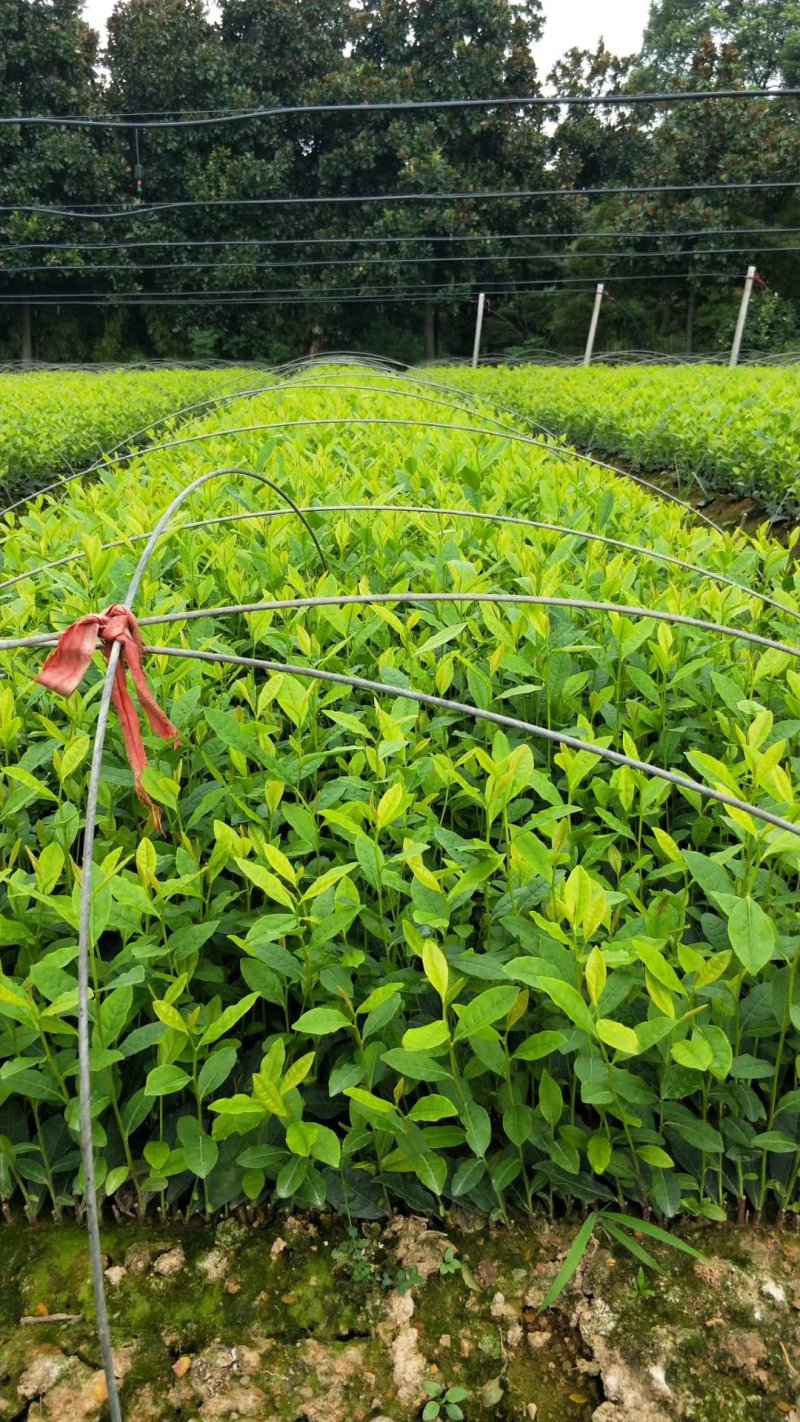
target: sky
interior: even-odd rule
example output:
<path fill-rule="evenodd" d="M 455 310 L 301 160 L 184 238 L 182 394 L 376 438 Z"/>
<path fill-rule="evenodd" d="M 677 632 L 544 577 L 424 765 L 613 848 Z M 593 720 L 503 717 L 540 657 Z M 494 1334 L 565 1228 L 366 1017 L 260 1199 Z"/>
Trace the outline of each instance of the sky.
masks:
<path fill-rule="evenodd" d="M 546 75 L 553 63 L 572 47 L 594 48 L 602 35 L 608 49 L 618 54 L 630 53 L 638 49 L 649 9 L 649 0 L 543 0 L 545 19 L 544 38 L 536 49 L 536 60 L 542 75 Z M 113 7 L 113 0 L 87 0 L 84 14 L 91 24 L 102 32 L 107 18 Z"/>
<path fill-rule="evenodd" d="M 534 52 L 541 75 L 546 75 L 553 64 L 571 48 L 594 49 L 602 36 L 608 49 L 619 55 L 631 54 L 639 48 L 649 10 L 649 0 L 542 0 L 545 19 L 544 37 Z"/>

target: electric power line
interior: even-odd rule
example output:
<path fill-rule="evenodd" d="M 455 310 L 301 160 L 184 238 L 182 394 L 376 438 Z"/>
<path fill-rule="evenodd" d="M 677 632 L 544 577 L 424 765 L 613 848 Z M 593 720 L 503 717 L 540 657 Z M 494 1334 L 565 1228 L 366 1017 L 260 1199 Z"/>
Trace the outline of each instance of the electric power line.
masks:
<path fill-rule="evenodd" d="M 659 194 L 797 189 L 800 185 L 799 179 L 786 180 L 601 187 L 578 189 L 548 188 L 525 190 L 505 190 L 372 194 L 354 195 L 350 194 L 292 197 L 189 199 L 138 205 L 122 209 L 98 210 L 98 205 L 85 205 L 83 210 L 41 205 L 0 204 L 0 212 L 42 215 L 96 222 L 141 216 L 160 211 L 201 208 L 341 205 L 359 203 L 380 203 L 503 200 L 517 200 L 537 198 L 584 198 Z"/>
<path fill-rule="evenodd" d="M 113 243 L 116 248 L 139 249 L 174 247 L 239 247 L 332 246 L 366 244 L 370 246 L 443 242 L 454 243 L 495 241 L 604 239 L 623 240 L 634 238 L 638 241 L 677 237 L 681 238 L 719 236 L 768 236 L 800 233 L 800 226 L 761 227 L 652 229 L 636 232 L 606 229 L 540 232 L 469 234 L 427 234 L 323 237 L 195 239 L 169 237 L 133 240 L 122 238 Z M 0 252 L 24 250 L 68 250 L 73 251 L 108 250 L 109 242 L 32 242 L 0 244 Z"/>
<path fill-rule="evenodd" d="M 328 303 L 342 299 L 391 300 L 399 293 L 403 298 L 416 300 L 448 297 L 463 302 L 473 300 L 472 290 L 422 285 L 411 290 L 395 286 L 388 288 L 321 288 L 314 292 L 296 288 L 207 290 L 168 292 L 92 292 L 74 296 L 62 293 L 24 294 L 0 296 L 0 305 L 34 304 L 38 305 L 103 304 L 123 301 L 127 304 L 158 304 L 196 300 L 198 304 L 223 304 L 277 302 L 290 303 L 294 300 Z M 485 284 L 487 295 L 537 294 L 558 287 L 576 287 L 590 292 L 601 278 L 565 277 L 507 284 L 497 282 Z M 618 275 L 612 279 L 614 284 L 625 282 L 677 281 L 699 275 L 695 272 Z M 730 272 L 702 273 L 703 277 L 728 281 L 735 278 Z"/>
<path fill-rule="evenodd" d="M 130 274 L 141 271 L 268 270 L 382 266 L 427 266 L 439 264 L 510 263 L 541 261 L 556 262 L 602 258 L 618 261 L 639 260 L 664 260 L 711 255 L 737 255 L 760 252 L 773 253 L 798 253 L 800 246 L 751 245 L 744 247 L 689 248 L 671 252 L 657 251 L 644 252 L 634 251 L 549 252 L 497 254 L 473 254 L 468 256 L 436 255 L 411 258 L 378 258 L 374 257 L 312 260 L 296 259 L 273 262 L 250 262 L 242 261 L 154 263 L 89 263 L 85 265 L 45 264 L 11 267 L 0 266 L 0 277 L 46 272 L 82 277 L 95 272 L 125 272 Z"/>
<path fill-rule="evenodd" d="M 253 121 L 258 119 L 306 114 L 403 112 L 500 108 L 536 108 L 608 106 L 615 107 L 722 100 L 736 101 L 771 98 L 794 98 L 800 96 L 800 88 L 763 86 L 744 90 L 730 89 L 612 93 L 597 95 L 535 95 L 464 99 L 433 99 L 324 104 L 284 105 L 232 111 L 205 111 L 200 117 L 153 119 L 144 116 L 38 115 L 0 116 L 0 126 L 71 126 L 109 128 L 184 128 Z"/>

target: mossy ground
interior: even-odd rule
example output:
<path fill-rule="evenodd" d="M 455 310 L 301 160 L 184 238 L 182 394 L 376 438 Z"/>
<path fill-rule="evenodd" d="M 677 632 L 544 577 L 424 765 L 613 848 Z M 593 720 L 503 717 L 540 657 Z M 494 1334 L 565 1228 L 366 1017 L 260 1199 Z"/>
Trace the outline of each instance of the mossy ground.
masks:
<path fill-rule="evenodd" d="M 663 1422 L 682 1417 L 697 1422 L 800 1422 L 800 1241 L 797 1236 L 752 1230 L 705 1229 L 693 1238 L 707 1256 L 702 1263 L 660 1250 L 663 1273 L 640 1283 L 634 1262 L 595 1243 L 569 1293 L 546 1315 L 537 1310 L 576 1227 L 542 1222 L 499 1229 L 465 1216 L 437 1228 L 414 1218 L 349 1230 L 334 1220 L 296 1218 L 177 1227 L 117 1226 L 104 1230 L 110 1318 L 118 1360 L 126 1422 L 193 1422 L 250 1417 L 265 1422 L 411 1422 L 420 1417 L 427 1381 L 468 1388 L 467 1421 L 530 1422 Z M 76 1224 L 37 1228 L 7 1226 L 0 1234 L 0 1418 L 42 1422 L 81 1422 L 106 1415 L 83 1231 Z M 64 1324 L 19 1322 L 44 1313 L 78 1314 Z"/>

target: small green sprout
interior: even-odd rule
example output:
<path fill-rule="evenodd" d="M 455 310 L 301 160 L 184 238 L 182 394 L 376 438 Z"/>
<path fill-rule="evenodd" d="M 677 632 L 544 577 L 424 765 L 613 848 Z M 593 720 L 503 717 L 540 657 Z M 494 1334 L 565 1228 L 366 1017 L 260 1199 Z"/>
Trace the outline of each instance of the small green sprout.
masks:
<path fill-rule="evenodd" d="M 422 1412 L 422 1422 L 436 1422 L 436 1419 L 445 1418 L 450 1422 L 463 1422 L 465 1414 L 459 1404 L 469 1397 L 468 1389 L 458 1386 L 447 1388 L 442 1384 L 435 1382 L 426 1382 L 424 1386 L 430 1400 L 425 1405 Z"/>
<path fill-rule="evenodd" d="M 448 1247 L 445 1252 L 439 1270 L 440 1275 L 446 1276 L 460 1272 L 462 1267 L 461 1262 L 456 1256 L 453 1248 Z"/>

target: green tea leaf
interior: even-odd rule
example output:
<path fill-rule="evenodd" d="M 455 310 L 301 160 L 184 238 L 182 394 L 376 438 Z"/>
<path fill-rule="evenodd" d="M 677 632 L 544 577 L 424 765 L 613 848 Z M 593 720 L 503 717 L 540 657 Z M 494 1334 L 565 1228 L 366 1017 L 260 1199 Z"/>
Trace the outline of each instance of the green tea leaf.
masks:
<path fill-rule="evenodd" d="M 441 1195 L 446 1181 L 447 1171 L 446 1161 L 432 1151 L 424 1151 L 414 1158 L 414 1166 L 415 1172 L 422 1183 L 437 1196 Z"/>
<path fill-rule="evenodd" d="M 203 1132 L 195 1118 L 187 1116 L 180 1119 L 178 1126 L 178 1135 L 187 1167 L 194 1175 L 203 1180 L 207 1179 L 219 1159 L 219 1149 L 217 1142 Z"/>
<path fill-rule="evenodd" d="M 89 751 L 91 740 L 88 735 L 80 735 L 73 739 L 64 750 L 59 768 L 59 778 L 62 783 L 77 770 L 82 763 Z"/>
<path fill-rule="evenodd" d="M 318 1125 L 300 1120 L 290 1123 L 286 1130 L 286 1143 L 288 1148 L 293 1154 L 305 1157 L 309 1157 L 319 1129 Z"/>
<path fill-rule="evenodd" d="M 517 988 L 501 986 L 487 989 L 467 1004 L 460 1016 L 453 1035 L 453 1040 L 457 1042 L 478 1034 L 499 1019 L 506 1016 L 517 999 Z"/>
<path fill-rule="evenodd" d="M 567 1039 L 563 1033 L 556 1031 L 541 1031 L 526 1039 L 514 1052 L 514 1059 L 529 1062 L 536 1061 L 559 1050 L 566 1044 Z"/>
<path fill-rule="evenodd" d="M 694 1033 L 690 1040 L 674 1043 L 671 1049 L 671 1054 L 674 1060 L 684 1067 L 694 1071 L 704 1072 L 710 1068 L 713 1058 L 712 1046 L 698 1033 Z"/>
<path fill-rule="evenodd" d="M 268 898 L 291 910 L 295 908 L 295 900 L 290 892 L 277 876 L 260 865 L 241 858 L 236 858 L 236 863 L 241 872 Z"/>
<path fill-rule="evenodd" d="M 229 1031 L 250 1011 L 259 997 L 258 993 L 254 992 L 242 998 L 238 1003 L 232 1004 L 221 1013 L 219 1017 L 206 1028 L 200 1039 L 200 1046 L 206 1046 L 212 1044 Z"/>
<path fill-rule="evenodd" d="M 402 1049 L 411 1052 L 425 1052 L 435 1049 L 449 1041 L 450 1033 L 446 1023 L 442 1021 L 435 1021 L 422 1027 L 407 1029 L 402 1038 Z"/>
<path fill-rule="evenodd" d="M 664 1150 L 657 1146 L 645 1144 L 637 1147 L 637 1153 L 640 1159 L 652 1167 L 666 1169 L 674 1168 L 674 1161 Z"/>
<path fill-rule="evenodd" d="M 281 1169 L 276 1180 L 275 1189 L 276 1196 L 280 1199 L 287 1199 L 293 1197 L 299 1191 L 307 1176 L 309 1168 L 308 1160 L 298 1156 L 293 1156 Z"/>
<path fill-rule="evenodd" d="M 451 1080 L 451 1073 L 447 1066 L 426 1054 L 419 1052 L 411 1052 L 399 1048 L 383 1053 L 382 1059 L 390 1069 L 401 1075 L 416 1081 L 422 1081 L 430 1083 Z"/>
<path fill-rule="evenodd" d="M 777 1131 L 768 1131 L 754 1136 L 752 1140 L 753 1147 L 759 1150 L 782 1154 L 794 1154 L 797 1150 L 797 1141 L 783 1132 Z"/>
<path fill-rule="evenodd" d="M 322 1036 L 329 1035 L 349 1026 L 349 1021 L 339 1009 L 318 1007 L 311 1009 L 300 1017 L 292 1026 L 292 1030 L 315 1036 Z"/>
<path fill-rule="evenodd" d="M 486 1155 L 491 1139 L 491 1121 L 485 1108 L 476 1102 L 470 1097 L 465 1097 L 462 1106 L 462 1118 L 465 1129 L 467 1144 L 476 1156 L 482 1158 Z"/>
<path fill-rule="evenodd" d="M 611 1019 L 599 1018 L 596 1024 L 596 1033 L 600 1040 L 615 1049 L 631 1055 L 639 1054 L 639 1040 L 635 1031 Z"/>
<path fill-rule="evenodd" d="M 563 1114 L 563 1101 L 561 1088 L 546 1069 L 542 1073 L 539 1088 L 539 1106 L 546 1121 L 554 1128 Z"/>
<path fill-rule="evenodd" d="M 610 1164 L 613 1152 L 611 1140 L 605 1134 L 595 1134 L 590 1137 L 587 1146 L 587 1154 L 591 1168 L 597 1174 L 603 1174 Z"/>
<path fill-rule="evenodd" d="M 228 1077 L 234 1066 L 237 1058 L 237 1048 L 233 1045 L 225 1045 L 210 1055 L 204 1063 L 198 1075 L 198 1089 L 202 1099 L 214 1092 Z"/>
<path fill-rule="evenodd" d="M 577 990 L 559 979 L 548 977 L 539 978 L 538 985 L 550 998 L 555 1005 L 581 1030 L 587 1033 L 590 1037 L 595 1037 L 595 1023 L 589 1008 Z"/>
<path fill-rule="evenodd" d="M 169 1028 L 182 1034 L 188 1035 L 188 1027 L 180 1012 L 169 1001 L 154 1001 L 153 1006 L 154 1010 L 162 1023 Z"/>
<path fill-rule="evenodd" d="M 155 1097 L 170 1094 L 183 1089 L 189 1082 L 190 1078 L 187 1072 L 175 1065 L 164 1065 L 153 1069 L 148 1074 L 144 1087 L 145 1095 Z"/>
<path fill-rule="evenodd" d="M 775 936 L 771 921 L 757 903 L 751 897 L 745 897 L 737 902 L 728 919 L 728 931 L 730 943 L 738 959 L 749 973 L 756 976 L 771 960 L 775 951 Z"/>
<path fill-rule="evenodd" d="M 359 1106 L 382 1115 L 395 1115 L 395 1109 L 391 1102 L 377 1096 L 371 1092 L 359 1087 L 350 1087 L 345 1089 L 344 1093 Z"/>
<path fill-rule="evenodd" d="M 429 981 L 442 1000 L 446 999 L 449 979 L 449 971 L 447 961 L 440 948 L 433 942 L 429 940 L 423 945 L 422 957 L 424 972 Z"/>
<path fill-rule="evenodd" d="M 375 815 L 376 828 L 381 831 L 396 820 L 400 814 L 405 795 L 402 783 L 396 783 L 385 792 L 378 804 Z"/>

